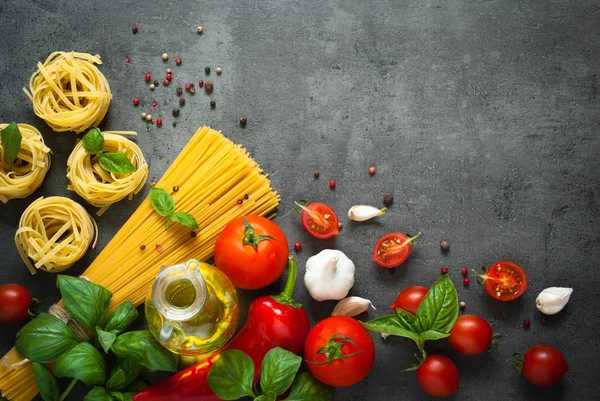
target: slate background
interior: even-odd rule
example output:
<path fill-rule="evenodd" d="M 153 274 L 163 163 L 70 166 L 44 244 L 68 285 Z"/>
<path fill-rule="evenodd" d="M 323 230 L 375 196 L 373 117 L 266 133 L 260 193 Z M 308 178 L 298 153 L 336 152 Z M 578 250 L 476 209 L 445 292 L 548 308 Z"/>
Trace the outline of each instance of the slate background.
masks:
<path fill-rule="evenodd" d="M 505 339 L 498 353 L 474 357 L 459 356 L 444 340 L 428 345 L 429 352 L 442 351 L 455 361 L 461 373 L 461 390 L 454 400 L 480 400 L 487 396 L 511 400 L 600 400 L 597 383 L 598 325 L 599 194 L 599 113 L 600 5 L 596 0 L 566 1 L 531 0 L 315 1 L 140 1 L 4 0 L 0 5 L 0 122 L 28 122 L 39 128 L 53 151 L 52 166 L 41 189 L 29 198 L 0 205 L 1 283 L 16 282 L 26 286 L 48 306 L 59 299 L 52 274 L 30 276 L 12 242 L 20 214 L 38 196 L 63 195 L 82 201 L 66 191 L 65 162 L 77 138 L 71 133 L 54 134 L 34 113 L 22 90 L 38 63 L 55 50 L 73 50 L 101 54 L 114 97 L 103 128 L 138 131 L 137 141 L 150 164 L 150 180 L 159 178 L 195 130 L 207 123 L 247 148 L 271 178 L 282 199 L 277 219 L 291 242 L 302 242 L 299 264 L 325 247 L 341 248 L 357 265 L 356 284 L 351 294 L 371 299 L 378 309 L 369 316 L 383 315 L 398 292 L 409 285 L 429 285 L 439 277 L 439 268 L 447 265 L 469 312 L 484 316 Z M 384 341 L 374 335 L 377 351 L 376 367 L 365 381 L 351 388 L 335 390 L 335 400 L 430 400 L 410 373 L 401 373 L 415 348 L 398 337 Z M 572 367 L 563 384 L 551 389 L 537 389 L 518 377 L 504 359 L 537 343 L 552 344 L 562 350 Z M 463 288 L 459 268 L 489 265 L 505 258 L 525 267 L 532 287 L 519 300 L 505 304 L 491 298 L 476 284 Z M 176 84 L 150 92 L 142 77 L 147 71 L 162 82 L 165 66 L 160 57 L 163 52 L 183 58 L 182 67 L 173 66 L 175 83 L 212 79 L 217 107 L 211 111 L 207 94 L 188 95 L 175 129 L 171 127 Z M 346 223 L 338 239 L 318 241 L 304 232 L 290 204 L 297 199 L 328 202 Z M 405 264 L 394 271 L 378 268 L 370 259 L 373 243 L 388 231 L 423 232 L 425 237 Z M 111 207 L 99 221 L 100 245 L 68 272 L 79 275 L 111 238 L 147 192 Z M 544 325 L 533 303 L 538 293 L 548 286 L 570 286 L 576 289 L 567 308 Z M 362 203 L 381 205 L 383 192 L 393 191 L 395 200 L 387 216 L 365 223 L 348 222 L 344 215 L 350 206 Z M 311 301 L 301 282 L 297 293 L 315 323 L 329 314 L 335 303 Z M 160 129 L 139 119 L 154 98 L 160 103 L 153 115 L 166 121 Z M 1 326 L 0 347 L 2 354 L 13 345 L 17 327 Z M 452 249 L 446 257 L 439 252 L 439 241 L 448 239 Z M 261 292 L 243 292 L 243 309 Z M 81 399 L 86 390 L 80 385 L 68 400 Z M 272 293 L 283 287 L 283 279 L 263 292 Z M 238 117 L 247 116 L 247 128 L 239 128 Z M 522 328 L 524 318 L 533 321 L 529 331 Z M 130 101 L 137 95 L 143 104 L 136 108 Z M 366 171 L 371 164 L 378 170 L 372 178 Z M 195 33 L 197 24 L 205 27 L 203 36 Z M 130 33 L 133 23 L 140 27 L 137 36 Z M 328 188 L 330 178 L 338 182 L 334 191 Z M 209 78 L 204 75 L 204 66 L 214 69 Z M 313 179 L 313 169 L 321 170 L 321 178 Z M 215 76 L 215 67 L 222 66 L 223 75 Z"/>

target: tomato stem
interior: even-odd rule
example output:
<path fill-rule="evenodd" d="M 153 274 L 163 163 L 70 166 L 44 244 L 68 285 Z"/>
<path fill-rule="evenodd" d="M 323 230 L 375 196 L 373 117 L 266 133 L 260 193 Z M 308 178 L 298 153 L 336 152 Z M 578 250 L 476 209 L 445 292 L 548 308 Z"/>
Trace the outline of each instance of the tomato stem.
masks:
<path fill-rule="evenodd" d="M 243 219 L 245 227 L 243 240 L 243 244 L 252 246 L 255 249 L 257 249 L 260 242 L 266 240 L 277 240 L 273 237 L 268 235 L 257 235 L 255 230 L 249 222 L 245 218 Z"/>
<path fill-rule="evenodd" d="M 31 319 L 35 319 L 39 314 L 40 313 L 37 309 L 37 306 L 41 303 L 39 299 L 35 298 L 30 299 L 30 304 L 28 310 L 28 314 Z"/>
<path fill-rule="evenodd" d="M 292 206 L 293 209 L 296 213 L 301 214 L 305 210 L 308 203 L 309 202 L 305 200 L 302 200 L 298 201 L 294 201 L 294 204 L 295 206 Z M 297 209 L 296 206 L 300 208 L 301 209 Z"/>
<path fill-rule="evenodd" d="M 519 374 L 523 373 L 522 372 L 523 364 L 523 354 L 519 353 L 513 353 L 512 357 L 508 358 L 506 361 L 513 364 L 513 365 Z"/>
<path fill-rule="evenodd" d="M 348 359 L 352 357 L 363 353 L 364 351 L 358 347 L 352 338 L 343 335 L 335 334 L 329 339 L 327 344 L 316 352 L 313 358 L 320 354 L 324 354 L 327 357 L 325 362 L 306 361 L 309 363 L 316 365 L 325 365 L 335 360 L 342 359 Z M 349 343 L 356 347 L 358 351 L 348 354 L 343 354 L 341 348 L 347 343 Z"/>
<path fill-rule="evenodd" d="M 422 233 L 420 232 L 418 232 L 415 236 L 411 236 L 408 234 L 407 233 L 408 240 L 412 246 L 413 246 L 419 242 L 422 237 Z"/>
<path fill-rule="evenodd" d="M 483 272 L 483 274 L 478 273 L 475 269 L 472 269 L 472 271 L 477 277 L 477 279 L 476 279 L 479 284 L 483 285 L 485 281 L 488 277 L 487 274 L 487 270 L 485 266 L 481 266 L 481 268 Z"/>
<path fill-rule="evenodd" d="M 288 260 L 288 276 L 286 284 L 283 291 L 278 295 L 271 297 L 275 300 L 280 303 L 296 308 L 296 309 L 302 306 L 294 300 L 293 296 L 296 282 L 297 278 L 297 264 L 290 253 Z"/>
<path fill-rule="evenodd" d="M 502 335 L 498 333 L 494 333 L 496 334 L 493 334 L 492 338 L 488 346 L 487 351 L 488 352 L 493 352 L 497 350 L 500 344 L 501 346 L 502 342 L 498 341 L 502 336 Z"/>

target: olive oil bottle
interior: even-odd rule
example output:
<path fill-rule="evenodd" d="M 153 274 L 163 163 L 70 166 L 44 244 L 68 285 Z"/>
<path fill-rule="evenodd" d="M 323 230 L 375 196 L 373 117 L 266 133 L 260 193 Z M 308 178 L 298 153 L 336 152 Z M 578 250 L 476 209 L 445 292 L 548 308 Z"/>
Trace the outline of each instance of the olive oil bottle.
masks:
<path fill-rule="evenodd" d="M 151 292 L 145 303 L 145 313 L 150 332 L 165 347 L 175 353 L 205 358 L 217 352 L 227 344 L 235 332 L 239 317 L 239 305 L 235 288 L 225 274 L 211 265 L 193 259 L 184 264 L 164 268 L 155 279 Z"/>

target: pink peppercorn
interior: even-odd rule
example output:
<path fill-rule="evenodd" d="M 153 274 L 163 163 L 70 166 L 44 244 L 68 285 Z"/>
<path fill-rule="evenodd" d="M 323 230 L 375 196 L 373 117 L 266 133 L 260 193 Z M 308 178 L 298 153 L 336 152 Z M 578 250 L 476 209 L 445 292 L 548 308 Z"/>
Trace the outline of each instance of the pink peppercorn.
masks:
<path fill-rule="evenodd" d="M 162 126 L 163 122 L 162 119 L 157 119 L 156 122 L 157 126 L 160 126 L 158 127 Z"/>
<path fill-rule="evenodd" d="M 531 323 L 530 324 L 530 320 L 526 320 L 523 322 L 523 326 L 525 329 L 529 328 Z"/>
<path fill-rule="evenodd" d="M 145 74 L 145 81 L 150 81 L 151 79 L 151 75 L 149 74 Z"/>
<path fill-rule="evenodd" d="M 157 102 L 158 101 L 154 100 L 152 102 L 153 107 L 156 107 L 157 106 Z"/>
<path fill-rule="evenodd" d="M 238 199 L 237 202 L 237 204 L 242 204 L 243 202 L 243 200 L 242 199 Z"/>
<path fill-rule="evenodd" d="M 462 267 L 461 272 L 463 276 L 467 276 L 468 274 L 468 270 L 467 268 L 463 268 Z"/>
<path fill-rule="evenodd" d="M 132 28 L 132 33 L 135 34 L 138 32 L 138 27 L 135 25 L 133 25 Z"/>
<path fill-rule="evenodd" d="M 139 105 L 139 101 L 140 102 L 138 98 L 137 97 L 133 99 L 133 103 L 135 106 Z"/>
<path fill-rule="evenodd" d="M 125 62 L 128 63 L 130 62 L 130 60 L 129 56 L 125 56 Z"/>
<path fill-rule="evenodd" d="M 163 85 L 168 86 L 170 83 L 170 81 L 166 79 L 163 81 Z"/>
<path fill-rule="evenodd" d="M 373 166 L 372 165 L 369 169 L 369 173 L 372 175 L 374 175 L 376 171 L 375 167 Z"/>
<path fill-rule="evenodd" d="M 329 183 L 330 188 L 333 188 L 331 189 L 335 188 L 336 184 L 337 183 L 333 180 L 332 179 Z"/>
<path fill-rule="evenodd" d="M 446 267 L 442 267 L 441 270 L 441 274 L 447 274 L 448 272 L 448 268 Z"/>
<path fill-rule="evenodd" d="M 155 248 L 157 251 L 161 251 L 162 249 L 162 245 L 158 244 L 157 245 L 156 243 Z"/>
<path fill-rule="evenodd" d="M 185 90 L 188 91 L 190 90 L 191 86 L 189 83 L 186 83 L 185 86 Z"/>
<path fill-rule="evenodd" d="M 468 278 L 464 278 L 463 283 L 464 286 L 468 286 L 470 283 L 470 279 Z"/>
<path fill-rule="evenodd" d="M 201 89 L 204 85 L 204 82 L 205 81 L 201 80 L 199 82 L 199 86 Z"/>
<path fill-rule="evenodd" d="M 300 251 L 301 249 L 301 244 L 298 242 L 294 244 L 294 247 L 295 251 Z"/>

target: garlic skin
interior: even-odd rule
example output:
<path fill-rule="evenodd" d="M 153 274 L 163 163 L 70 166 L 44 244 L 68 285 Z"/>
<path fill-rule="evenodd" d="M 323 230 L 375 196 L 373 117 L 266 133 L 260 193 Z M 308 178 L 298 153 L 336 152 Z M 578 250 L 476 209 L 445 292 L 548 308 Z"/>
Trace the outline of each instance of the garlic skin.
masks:
<path fill-rule="evenodd" d="M 354 283 L 355 265 L 344 253 L 338 250 L 325 249 L 318 254 L 313 256 L 307 260 L 304 281 L 306 287 L 313 298 L 318 301 L 329 300 L 340 300 L 347 296 Z"/>
<path fill-rule="evenodd" d="M 368 205 L 356 205 L 351 207 L 348 213 L 348 217 L 352 220 L 357 221 L 365 221 L 384 214 L 388 210 L 385 207 L 381 209 Z"/>
<path fill-rule="evenodd" d="M 353 317 L 360 314 L 364 312 L 371 306 L 375 311 L 376 309 L 371 302 L 371 301 L 360 297 L 354 296 L 350 296 L 352 297 L 347 297 L 338 302 L 332 311 L 331 316 L 344 316 Z"/>
<path fill-rule="evenodd" d="M 567 304 L 573 291 L 573 288 L 553 287 L 549 287 L 541 292 L 536 299 L 536 308 L 546 315 L 553 315 L 559 313 Z"/>

